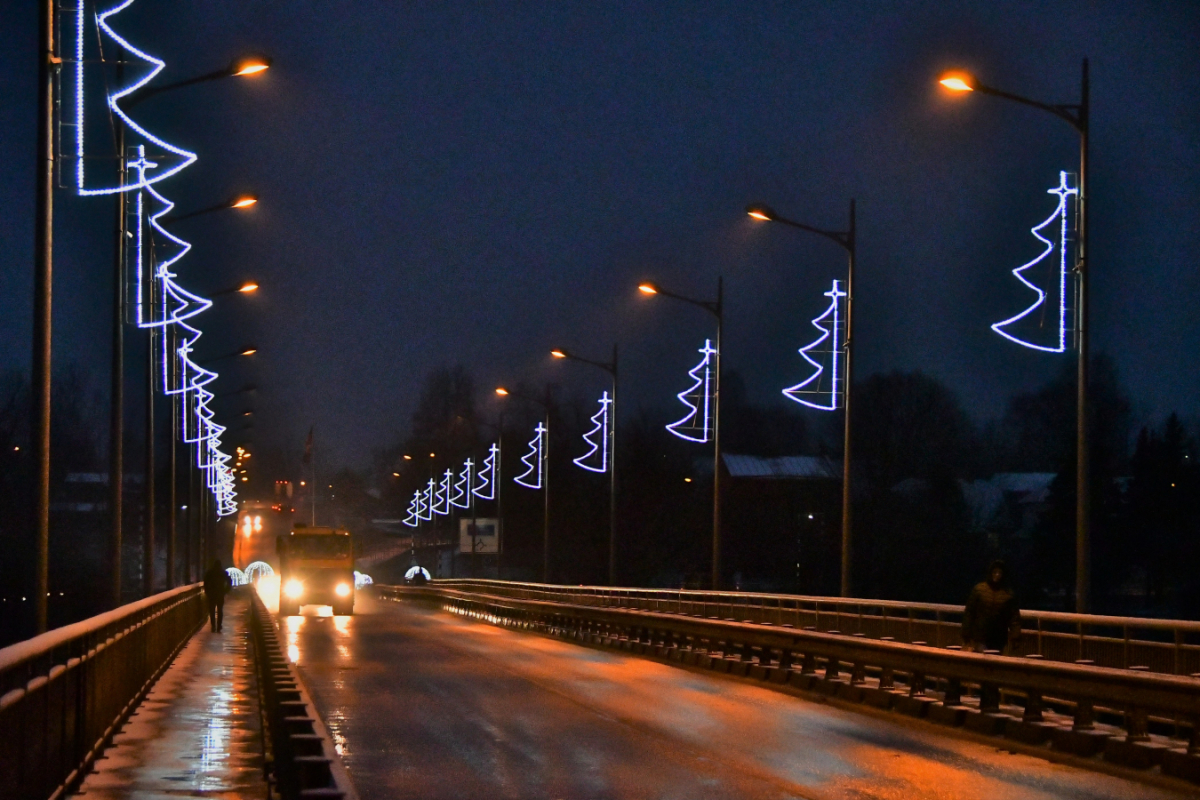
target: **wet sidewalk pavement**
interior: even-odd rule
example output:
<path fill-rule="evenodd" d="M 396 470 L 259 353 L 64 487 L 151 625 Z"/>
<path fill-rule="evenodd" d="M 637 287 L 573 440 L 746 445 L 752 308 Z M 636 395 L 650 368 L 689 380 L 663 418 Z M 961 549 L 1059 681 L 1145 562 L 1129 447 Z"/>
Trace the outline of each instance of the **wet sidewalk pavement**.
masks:
<path fill-rule="evenodd" d="M 117 734 L 76 794 L 92 798 L 177 798 L 181 797 L 266 798 L 268 789 L 264 779 L 259 708 L 248 628 L 249 600 L 232 595 L 226 600 L 223 633 L 212 633 L 206 620 L 202 630 L 192 637 Z"/>

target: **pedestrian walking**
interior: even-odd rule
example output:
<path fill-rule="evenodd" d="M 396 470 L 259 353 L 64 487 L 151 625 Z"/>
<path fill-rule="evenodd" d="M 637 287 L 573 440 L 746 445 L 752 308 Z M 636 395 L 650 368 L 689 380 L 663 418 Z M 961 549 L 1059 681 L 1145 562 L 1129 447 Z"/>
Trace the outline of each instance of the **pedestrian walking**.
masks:
<path fill-rule="evenodd" d="M 990 650 L 1006 653 L 1012 652 L 1019 641 L 1021 632 L 1020 611 L 1010 583 L 1007 569 L 1004 561 L 996 560 L 989 567 L 987 579 L 974 587 L 967 600 L 962 626 L 962 633 L 965 649 L 976 652 Z"/>
<path fill-rule="evenodd" d="M 223 605 L 225 596 L 232 587 L 232 582 L 227 572 L 223 569 L 220 559 L 215 559 L 204 575 L 203 585 L 212 631 L 218 632 L 222 631 L 223 617 Z"/>

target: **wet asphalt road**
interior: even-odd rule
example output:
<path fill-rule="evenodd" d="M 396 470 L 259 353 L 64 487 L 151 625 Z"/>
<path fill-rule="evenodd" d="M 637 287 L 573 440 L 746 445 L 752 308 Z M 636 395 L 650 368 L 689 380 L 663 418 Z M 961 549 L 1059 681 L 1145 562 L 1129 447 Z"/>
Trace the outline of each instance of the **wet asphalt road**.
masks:
<path fill-rule="evenodd" d="M 1173 798 L 1181 795 L 939 734 L 927 727 L 833 708 L 747 684 L 475 622 L 445 613 L 361 595 L 353 617 L 318 616 L 314 607 L 284 623 L 290 657 L 297 662 L 363 800 L 467 798 L 680 798 L 950 798 L 998 800 Z"/>

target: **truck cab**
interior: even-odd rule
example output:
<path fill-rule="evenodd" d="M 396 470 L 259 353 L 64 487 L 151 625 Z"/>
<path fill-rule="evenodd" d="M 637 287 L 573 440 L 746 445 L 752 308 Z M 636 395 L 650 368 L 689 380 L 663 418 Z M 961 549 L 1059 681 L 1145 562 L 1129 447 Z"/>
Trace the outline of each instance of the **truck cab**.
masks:
<path fill-rule="evenodd" d="M 279 614 L 285 616 L 298 614 L 301 606 L 311 604 L 332 605 L 334 615 L 348 615 L 353 613 L 355 593 L 353 541 L 348 530 L 328 527 L 311 527 L 296 525 L 289 535 L 277 537 L 276 548 L 280 566 Z"/>

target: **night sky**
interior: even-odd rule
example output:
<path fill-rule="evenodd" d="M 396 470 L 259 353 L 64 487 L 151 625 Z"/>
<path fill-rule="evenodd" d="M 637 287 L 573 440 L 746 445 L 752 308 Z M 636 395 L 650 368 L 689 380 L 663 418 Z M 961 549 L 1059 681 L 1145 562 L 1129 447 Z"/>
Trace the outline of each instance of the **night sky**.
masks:
<path fill-rule="evenodd" d="M 944 68 L 965 67 L 993 86 L 1053 103 L 1078 102 L 1080 59 L 1092 59 L 1091 224 L 1093 350 L 1114 356 L 1140 419 L 1198 412 L 1200 330 L 1192 310 L 1200 288 L 1200 8 L 1194 3 L 669 3 L 258 2 L 141 0 L 113 22 L 139 46 L 167 60 L 164 83 L 218 68 L 244 52 L 267 52 L 275 66 L 262 78 L 213 82 L 145 102 L 136 117 L 166 138 L 199 153 L 200 162 L 160 187 L 184 209 L 206 206 L 246 189 L 262 197 L 253 212 L 209 215 L 178 226 L 197 246 L 178 269 L 184 282 L 205 293 L 254 277 L 263 287 L 257 298 L 227 297 L 202 322 L 202 357 L 256 343 L 254 365 L 227 362 L 217 391 L 257 383 L 255 442 L 299 451 L 312 424 L 327 463 L 361 464 L 405 428 L 427 371 L 460 362 L 476 374 L 482 395 L 498 382 L 557 380 L 567 393 L 599 394 L 605 375 L 549 360 L 552 345 L 598 359 L 622 345 L 625 411 L 672 404 L 712 323 L 699 309 L 635 292 L 643 278 L 704 299 L 724 275 L 728 305 L 724 364 L 742 374 L 754 402 L 785 402 L 778 391 L 807 376 L 797 348 L 809 341 L 831 279 L 843 276 L 845 254 L 829 241 L 747 219 L 744 206 L 757 200 L 807 224 L 841 229 L 851 197 L 859 203 L 856 375 L 896 369 L 925 371 L 951 386 L 978 421 L 998 416 L 1010 395 L 1040 386 L 1070 358 L 1020 349 L 988 329 L 1029 302 L 1010 271 L 1040 252 L 1028 230 L 1051 213 L 1058 171 L 1078 168 L 1078 137 L 1068 125 L 1044 113 L 984 96 L 948 97 L 935 83 Z M 26 3 L 5 13 L 6 46 L 0 49 L 0 368 L 27 365 L 29 348 L 35 110 L 36 8 Z M 56 195 L 55 360 L 86 364 L 99 391 L 107 387 L 111 202 L 62 192 Z"/>

